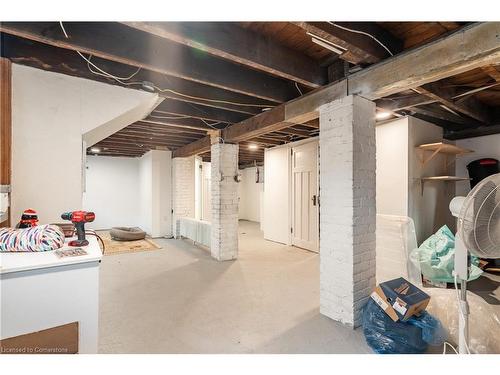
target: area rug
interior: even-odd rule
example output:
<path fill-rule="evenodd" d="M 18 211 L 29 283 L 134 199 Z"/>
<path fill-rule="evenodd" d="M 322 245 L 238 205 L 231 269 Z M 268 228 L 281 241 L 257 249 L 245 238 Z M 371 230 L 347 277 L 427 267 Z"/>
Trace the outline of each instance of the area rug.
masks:
<path fill-rule="evenodd" d="M 117 241 L 112 239 L 108 231 L 97 231 L 98 235 L 102 238 L 105 246 L 105 250 L 104 255 L 114 255 L 118 254 L 140 252 L 161 249 L 161 247 L 152 240 L 148 238 L 142 240 L 128 241 Z"/>

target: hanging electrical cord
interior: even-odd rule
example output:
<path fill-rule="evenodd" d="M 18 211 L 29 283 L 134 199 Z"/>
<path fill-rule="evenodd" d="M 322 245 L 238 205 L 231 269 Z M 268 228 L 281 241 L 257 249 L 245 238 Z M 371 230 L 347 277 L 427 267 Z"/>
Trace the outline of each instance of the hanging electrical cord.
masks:
<path fill-rule="evenodd" d="M 330 21 L 326 21 L 330 24 L 336 27 L 350 32 L 359 34 L 367 36 L 371 38 L 384 48 L 391 56 L 395 55 L 390 51 L 391 50 L 387 47 L 379 40 L 374 36 L 366 32 L 361 31 L 352 29 L 342 26 Z"/>
<path fill-rule="evenodd" d="M 211 99 L 200 97 L 184 94 L 167 88 L 163 89 L 158 87 L 159 86 L 154 85 L 153 87 L 157 90 L 161 92 L 170 92 L 176 95 L 181 96 L 187 98 L 194 99 L 211 102 L 218 103 L 250 107 L 268 108 L 271 106 L 269 105 L 257 104 L 241 103 L 229 101 L 213 99 Z"/>
<path fill-rule="evenodd" d="M 464 323 L 464 326 L 466 320 L 465 316 L 465 312 L 463 311 L 459 292 L 457 280 L 457 275 L 454 271 L 454 285 L 456 293 L 457 304 L 459 309 L 460 315 L 460 317 Z M 471 354 L 470 350 L 468 346 L 467 340 L 464 340 L 465 347 L 468 354 Z"/>
<path fill-rule="evenodd" d="M 81 51 L 76 50 L 77 54 L 83 59 L 87 62 L 87 66 L 92 73 L 98 75 L 113 79 L 119 83 L 125 85 L 144 85 L 144 81 L 128 82 L 124 82 L 133 77 L 138 73 L 141 68 L 130 76 L 124 78 L 113 75 L 105 71 L 90 61 L 91 55 L 89 59 L 80 52 Z M 211 99 L 184 94 L 168 88 L 163 89 L 153 84 L 152 87 L 160 92 L 169 92 L 175 95 L 187 98 L 217 103 L 228 104 L 232 105 L 249 107 L 268 108 L 273 106 L 260 104 L 241 103 L 229 101 L 221 100 Z M 65 37 L 69 40 L 69 36 L 65 29 L 62 21 L 58 21 Z M 90 66 L 99 71 L 97 72 L 91 69 Z"/>
<path fill-rule="evenodd" d="M 447 354 L 446 350 L 447 346 L 449 347 L 453 350 L 455 354 L 459 354 L 455 347 L 448 342 L 445 341 L 443 347 L 443 354 Z"/>
<path fill-rule="evenodd" d="M 92 62 L 90 60 L 92 56 L 90 54 L 89 58 L 85 57 L 80 51 L 76 50 L 76 53 L 83 59 L 87 62 L 87 65 L 89 69 L 92 73 L 114 79 L 120 83 L 125 84 L 127 84 L 121 81 L 125 81 L 129 80 L 135 76 L 141 69 L 140 66 L 134 73 L 127 77 L 119 77 L 111 74 L 103 70 L 96 65 Z M 69 36 L 65 29 L 62 21 L 59 21 L 59 23 L 64 35 L 69 40 Z M 94 71 L 89 67 L 91 66 L 98 70 L 100 73 Z M 136 84 L 138 83 L 133 83 Z"/>
<path fill-rule="evenodd" d="M 176 117 L 172 116 L 163 116 L 151 115 L 148 117 L 160 119 L 175 120 L 180 119 L 193 118 L 197 118 L 195 117 L 186 115 L 184 116 L 180 116 Z"/>
<path fill-rule="evenodd" d="M 295 83 L 294 81 L 295 85 L 295 86 L 302 97 L 303 94 L 296 81 Z"/>

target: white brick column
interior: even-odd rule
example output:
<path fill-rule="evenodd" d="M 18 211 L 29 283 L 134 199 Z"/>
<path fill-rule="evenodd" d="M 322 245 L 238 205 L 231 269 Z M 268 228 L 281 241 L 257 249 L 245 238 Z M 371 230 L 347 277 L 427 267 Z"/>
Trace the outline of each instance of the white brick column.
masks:
<path fill-rule="evenodd" d="M 333 319 L 354 327 L 361 325 L 361 311 L 375 285 L 375 233 L 376 211 L 375 193 L 376 189 L 375 120 L 375 104 L 358 96 L 348 96 L 320 107 L 320 275 L 320 312 Z"/>
<path fill-rule="evenodd" d="M 232 144 L 215 143 L 211 147 L 211 209 L 212 213 L 211 230 L 211 256 L 220 261 L 237 259 L 238 250 L 238 183 L 234 178 L 238 173 L 238 145 Z"/>

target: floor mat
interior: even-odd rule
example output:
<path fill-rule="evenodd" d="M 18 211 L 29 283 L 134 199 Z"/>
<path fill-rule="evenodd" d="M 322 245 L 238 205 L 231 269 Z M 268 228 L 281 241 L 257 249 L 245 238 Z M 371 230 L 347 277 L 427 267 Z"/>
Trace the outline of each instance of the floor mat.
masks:
<path fill-rule="evenodd" d="M 117 241 L 112 239 L 108 231 L 99 231 L 98 234 L 103 240 L 105 245 L 105 250 L 104 255 L 113 255 L 118 254 L 138 252 L 156 250 L 162 248 L 152 240 L 148 238 L 142 240 L 128 241 Z"/>

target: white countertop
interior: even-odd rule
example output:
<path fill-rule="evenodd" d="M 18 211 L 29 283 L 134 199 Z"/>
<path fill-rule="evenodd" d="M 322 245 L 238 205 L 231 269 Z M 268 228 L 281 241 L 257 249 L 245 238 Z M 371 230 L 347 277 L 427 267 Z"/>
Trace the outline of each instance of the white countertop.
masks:
<path fill-rule="evenodd" d="M 102 253 L 96 237 L 92 236 L 87 236 L 90 245 L 83 247 L 88 253 L 87 255 L 60 258 L 55 255 L 55 251 L 35 252 L 0 252 L 0 274 L 45 268 L 56 267 L 67 265 L 86 263 L 99 261 L 102 257 Z M 66 245 L 71 239 L 66 239 L 65 245 L 62 249 L 67 249 L 71 247 Z"/>

